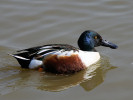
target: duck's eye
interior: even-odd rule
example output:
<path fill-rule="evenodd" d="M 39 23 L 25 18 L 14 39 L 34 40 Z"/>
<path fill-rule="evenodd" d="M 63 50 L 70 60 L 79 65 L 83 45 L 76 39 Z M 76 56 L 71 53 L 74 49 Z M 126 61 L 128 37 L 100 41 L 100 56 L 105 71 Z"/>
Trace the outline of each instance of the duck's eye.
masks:
<path fill-rule="evenodd" d="M 95 36 L 94 39 L 97 39 L 97 36 Z"/>

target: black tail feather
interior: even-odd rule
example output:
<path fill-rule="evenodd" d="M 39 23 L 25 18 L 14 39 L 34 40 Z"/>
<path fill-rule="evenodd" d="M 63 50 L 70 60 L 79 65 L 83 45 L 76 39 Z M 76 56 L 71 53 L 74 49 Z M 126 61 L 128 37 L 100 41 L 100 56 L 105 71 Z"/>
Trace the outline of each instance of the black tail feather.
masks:
<path fill-rule="evenodd" d="M 16 58 L 19 63 L 20 64 L 22 68 L 29 68 L 30 60 L 25 60 L 17 58 Z"/>
<path fill-rule="evenodd" d="M 29 65 L 31 61 L 31 59 L 29 59 L 19 56 L 19 53 L 18 55 L 16 54 L 8 54 L 10 55 L 17 59 L 17 60 L 23 69 L 24 68 L 29 68 Z"/>

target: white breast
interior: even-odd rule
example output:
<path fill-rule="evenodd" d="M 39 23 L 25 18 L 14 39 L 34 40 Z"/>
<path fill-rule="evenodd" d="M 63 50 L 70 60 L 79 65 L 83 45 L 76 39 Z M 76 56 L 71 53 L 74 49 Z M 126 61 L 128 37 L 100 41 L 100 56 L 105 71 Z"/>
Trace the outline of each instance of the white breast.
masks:
<path fill-rule="evenodd" d="M 96 62 L 100 60 L 100 54 L 98 52 L 94 52 L 82 51 L 80 49 L 78 54 L 80 58 L 84 65 L 88 67 L 89 66 L 96 63 Z"/>

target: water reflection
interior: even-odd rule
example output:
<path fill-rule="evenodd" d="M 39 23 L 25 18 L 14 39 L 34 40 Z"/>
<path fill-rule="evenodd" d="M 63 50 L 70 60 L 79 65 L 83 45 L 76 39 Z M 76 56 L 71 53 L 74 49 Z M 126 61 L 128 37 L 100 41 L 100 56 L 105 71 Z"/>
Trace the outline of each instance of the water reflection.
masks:
<path fill-rule="evenodd" d="M 106 57 L 102 57 L 102 59 L 96 64 L 85 70 L 79 72 L 72 75 L 57 75 L 49 73 L 43 72 L 39 72 L 35 70 L 22 69 L 16 66 L 2 67 L 0 69 L 0 93 L 1 95 L 10 93 L 11 92 L 15 91 L 18 89 L 29 87 L 32 87 L 40 90 L 49 91 L 61 91 L 77 85 L 79 85 L 85 89 L 83 90 L 89 91 L 93 89 L 104 81 L 104 78 L 107 71 L 116 67 L 111 66 Z"/>
<path fill-rule="evenodd" d="M 85 91 L 90 91 L 99 85 L 104 81 L 105 76 L 108 71 L 112 69 L 116 68 L 118 67 L 111 66 L 109 62 L 108 63 L 107 59 L 104 59 L 104 61 L 101 61 L 104 63 L 101 63 L 100 67 L 99 67 L 94 71 L 95 73 L 95 77 L 94 75 L 91 79 L 81 83 L 81 84 L 79 85 L 83 87 Z"/>

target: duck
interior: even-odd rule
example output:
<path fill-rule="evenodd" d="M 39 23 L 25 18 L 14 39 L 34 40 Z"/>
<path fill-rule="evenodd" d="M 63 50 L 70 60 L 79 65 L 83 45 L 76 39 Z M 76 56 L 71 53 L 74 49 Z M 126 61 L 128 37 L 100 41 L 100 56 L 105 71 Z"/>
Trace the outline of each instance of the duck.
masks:
<path fill-rule="evenodd" d="M 71 45 L 65 44 L 50 44 L 39 46 L 33 47 L 26 49 L 19 50 L 14 54 L 9 54 L 12 56 L 16 59 L 21 66 L 23 68 L 34 69 L 38 69 L 40 68 L 47 72 L 49 72 L 59 74 L 68 74 L 78 72 L 85 69 L 94 64 L 100 60 L 100 56 L 99 52 L 96 51 L 95 47 L 102 46 L 106 47 L 110 47 L 112 49 L 117 49 L 118 47 L 117 45 L 108 41 L 103 39 L 98 33 L 92 30 L 85 30 L 80 36 L 77 42 L 79 48 L 75 47 Z"/>

